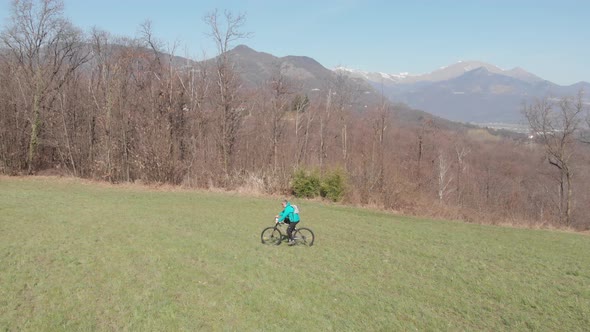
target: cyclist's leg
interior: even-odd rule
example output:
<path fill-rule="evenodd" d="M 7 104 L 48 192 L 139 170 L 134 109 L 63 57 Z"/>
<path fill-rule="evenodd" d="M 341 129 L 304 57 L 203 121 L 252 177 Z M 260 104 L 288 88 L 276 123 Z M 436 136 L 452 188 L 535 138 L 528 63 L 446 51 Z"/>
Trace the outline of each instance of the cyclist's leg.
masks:
<path fill-rule="evenodd" d="M 284 224 L 291 225 L 291 223 L 289 217 L 285 217 L 285 219 L 283 221 Z M 287 228 L 287 238 L 290 242 L 291 237 L 289 235 L 289 228 Z"/>
<path fill-rule="evenodd" d="M 287 234 L 290 242 L 291 240 L 292 242 L 293 238 L 292 233 L 295 228 L 297 224 L 298 223 L 290 223 L 287 229 Z"/>

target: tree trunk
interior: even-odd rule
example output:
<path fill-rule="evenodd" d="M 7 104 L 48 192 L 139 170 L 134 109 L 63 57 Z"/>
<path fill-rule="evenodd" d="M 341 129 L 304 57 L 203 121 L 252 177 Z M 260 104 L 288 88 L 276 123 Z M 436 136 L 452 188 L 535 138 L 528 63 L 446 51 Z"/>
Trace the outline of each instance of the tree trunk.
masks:
<path fill-rule="evenodd" d="M 31 122 L 31 131 L 29 144 L 28 157 L 28 174 L 32 174 L 34 170 L 34 163 L 36 155 L 36 152 L 39 141 L 39 128 L 41 124 L 40 113 L 40 96 L 36 93 L 33 99 L 33 112 Z"/>
<path fill-rule="evenodd" d="M 571 186 L 571 181 L 572 175 L 568 168 L 566 171 L 567 189 L 566 207 L 565 222 L 567 227 L 571 226 L 571 222 L 572 222 L 571 218 L 572 204 L 572 200 L 573 194 Z"/>

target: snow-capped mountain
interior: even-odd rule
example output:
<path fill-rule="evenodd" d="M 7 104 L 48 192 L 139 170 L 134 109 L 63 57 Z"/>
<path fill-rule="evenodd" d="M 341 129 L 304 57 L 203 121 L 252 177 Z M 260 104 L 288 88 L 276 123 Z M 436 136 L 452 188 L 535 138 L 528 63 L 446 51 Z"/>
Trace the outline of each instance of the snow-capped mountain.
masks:
<path fill-rule="evenodd" d="M 449 66 L 443 67 L 430 73 L 417 75 L 401 74 L 372 73 L 346 68 L 338 67 L 335 71 L 366 80 L 393 101 L 406 103 L 410 106 L 453 121 L 487 123 L 493 122 L 520 123 L 524 121 L 521 112 L 523 102 L 530 103 L 536 98 L 547 96 L 559 97 L 576 95 L 580 89 L 590 90 L 590 83 L 582 82 L 569 86 L 560 86 L 539 77 L 519 67 L 508 70 L 502 69 L 494 65 L 478 61 L 461 61 Z"/>
<path fill-rule="evenodd" d="M 461 61 L 426 74 L 418 74 L 410 75 L 408 72 L 396 74 L 392 74 L 379 72 L 369 72 L 342 67 L 336 67 L 334 71 L 343 71 L 348 73 L 352 76 L 362 78 L 373 81 L 383 80 L 383 84 L 408 84 L 422 82 L 436 82 L 448 80 L 455 78 L 475 69 L 484 68 L 489 72 L 515 78 L 529 82 L 539 82 L 544 80 L 537 76 L 528 72 L 523 69 L 518 67 L 510 70 L 504 70 L 494 65 L 478 61 Z"/>
<path fill-rule="evenodd" d="M 265 83 L 280 66 L 284 75 L 298 84 L 311 96 L 318 96 L 326 92 L 326 87 L 337 78 L 337 73 L 344 74 L 353 78 L 354 84 L 360 93 L 356 103 L 361 110 L 368 105 L 377 105 L 381 103 L 381 92 L 394 103 L 410 105 L 404 116 L 411 117 L 421 110 L 445 119 L 462 122 L 493 123 L 501 122 L 515 124 L 524 122 L 521 112 L 523 102 L 530 103 L 536 98 L 548 96 L 555 97 L 574 96 L 582 89 L 590 92 L 590 83 L 581 82 L 568 86 L 561 86 L 545 80 L 521 68 L 505 70 L 494 65 L 478 61 L 461 61 L 425 74 L 370 72 L 341 67 L 331 71 L 312 58 L 305 56 L 293 56 L 277 57 L 267 53 L 256 51 L 244 45 L 240 45 L 229 51 L 246 86 L 255 87 Z"/>
<path fill-rule="evenodd" d="M 390 74 L 381 72 L 369 72 L 342 67 L 336 67 L 333 71 L 340 72 L 344 72 L 353 77 L 360 78 L 370 81 L 379 81 L 381 80 L 385 82 L 384 84 L 397 84 L 403 82 L 409 75 L 409 73 Z"/>

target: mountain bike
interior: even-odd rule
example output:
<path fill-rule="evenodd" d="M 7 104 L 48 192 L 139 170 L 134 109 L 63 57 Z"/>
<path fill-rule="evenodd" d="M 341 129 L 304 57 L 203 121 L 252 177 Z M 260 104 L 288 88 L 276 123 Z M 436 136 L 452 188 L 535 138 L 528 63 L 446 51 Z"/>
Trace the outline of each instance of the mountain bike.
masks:
<path fill-rule="evenodd" d="M 264 229 L 261 234 L 261 243 L 268 245 L 280 245 L 283 240 L 289 240 L 285 229 L 281 230 L 285 223 L 275 223 L 275 225 Z M 311 229 L 307 228 L 299 228 L 296 226 L 292 233 L 295 246 L 312 246 L 314 243 L 314 234 Z"/>

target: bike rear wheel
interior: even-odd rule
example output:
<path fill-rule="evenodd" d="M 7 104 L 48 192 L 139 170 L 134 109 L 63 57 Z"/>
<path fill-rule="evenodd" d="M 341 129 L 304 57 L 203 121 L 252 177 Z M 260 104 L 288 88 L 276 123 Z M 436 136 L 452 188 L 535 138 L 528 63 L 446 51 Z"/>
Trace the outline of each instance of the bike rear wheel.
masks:
<path fill-rule="evenodd" d="M 299 228 L 293 231 L 293 238 L 295 242 L 295 245 L 312 246 L 314 242 L 314 235 L 312 231 L 310 229 L 306 228 Z"/>
<path fill-rule="evenodd" d="M 261 242 L 262 244 L 271 245 L 278 245 L 280 244 L 283 237 L 283 235 L 280 230 L 274 227 L 267 227 L 262 231 L 261 236 Z"/>

